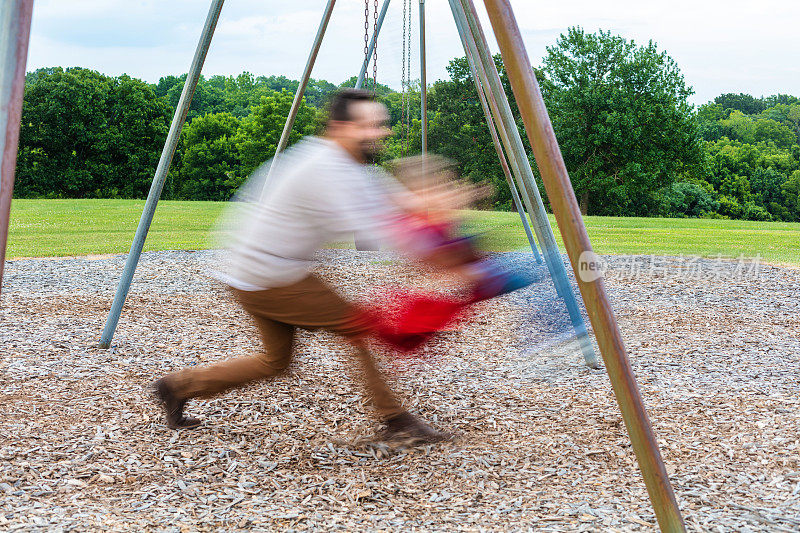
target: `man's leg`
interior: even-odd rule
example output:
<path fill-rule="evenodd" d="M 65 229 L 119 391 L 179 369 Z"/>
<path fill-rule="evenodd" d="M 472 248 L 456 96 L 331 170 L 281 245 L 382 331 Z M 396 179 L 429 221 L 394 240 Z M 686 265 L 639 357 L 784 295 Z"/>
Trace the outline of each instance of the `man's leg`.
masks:
<path fill-rule="evenodd" d="M 249 292 L 235 290 L 237 298 L 246 310 L 255 316 L 268 317 L 272 320 L 310 330 L 323 329 L 343 336 L 355 350 L 357 366 L 366 389 L 365 393 L 375 408 L 380 418 L 386 419 L 405 411 L 390 389 L 362 338 L 371 328 L 369 320 L 352 304 L 343 299 L 332 288 L 315 276 L 310 276 L 290 286 L 262 291 Z"/>
<path fill-rule="evenodd" d="M 385 380 L 372 355 L 367 348 L 365 343 L 357 338 L 347 338 L 355 353 L 357 366 L 355 369 L 357 378 L 361 379 L 368 399 L 373 406 L 379 419 L 383 421 L 389 420 L 405 411 Z"/>
<path fill-rule="evenodd" d="M 437 431 L 405 410 L 389 387 L 364 342 L 365 335 L 371 331 L 370 320 L 357 307 L 343 299 L 329 286 L 315 276 L 310 276 L 292 286 L 269 290 L 269 301 L 265 300 L 267 293 L 235 291 L 242 305 L 252 313 L 257 309 L 275 320 L 306 329 L 323 329 L 342 335 L 354 348 L 360 376 L 363 382 L 367 397 L 375 408 L 378 416 L 387 426 L 387 437 L 399 436 L 432 442 L 447 439 L 449 435 Z"/>
<path fill-rule="evenodd" d="M 163 378 L 156 383 L 157 390 L 166 407 L 169 427 L 195 427 L 200 420 L 183 417 L 183 406 L 189 397 L 207 397 L 255 380 L 275 375 L 287 367 L 290 361 L 293 341 L 293 326 L 311 330 L 325 329 L 344 336 L 355 349 L 368 397 L 387 426 L 389 435 L 399 435 L 429 441 L 444 440 L 448 435 L 435 430 L 403 409 L 399 402 L 391 391 L 363 341 L 364 335 L 370 331 L 369 319 L 314 275 L 290 286 L 259 291 L 233 291 L 244 309 L 256 319 L 264 339 L 265 351 L 262 357 L 236 359 L 207 367 L 185 370 Z M 161 391 L 172 382 L 176 383 L 176 393 Z"/>
<path fill-rule="evenodd" d="M 449 439 L 452 435 L 437 430 L 404 409 L 396 399 L 377 366 L 374 359 L 366 347 L 365 343 L 357 337 L 349 337 L 348 341 L 354 346 L 367 393 L 379 417 L 387 426 L 381 437 L 389 439 L 410 439 L 414 441 L 435 442 Z"/>
<path fill-rule="evenodd" d="M 271 320 L 251 312 L 255 319 L 262 338 L 263 351 L 253 356 L 237 358 L 210 365 L 185 369 L 166 376 L 155 383 L 156 392 L 162 401 L 167 412 L 167 424 L 174 429 L 185 427 L 195 427 L 201 423 L 198 419 L 183 416 L 183 405 L 191 398 L 208 398 L 234 388 L 241 387 L 252 382 L 276 376 L 283 372 L 291 363 L 294 335 L 294 326 Z"/>
<path fill-rule="evenodd" d="M 256 316 L 256 323 L 260 332 L 263 344 L 263 350 L 255 355 L 237 358 L 210 365 L 186 369 L 166 377 L 177 394 L 185 399 L 198 398 L 208 398 L 232 389 L 240 387 L 252 382 L 276 376 L 283 372 L 291 363 L 294 334 L 294 326 Z"/>

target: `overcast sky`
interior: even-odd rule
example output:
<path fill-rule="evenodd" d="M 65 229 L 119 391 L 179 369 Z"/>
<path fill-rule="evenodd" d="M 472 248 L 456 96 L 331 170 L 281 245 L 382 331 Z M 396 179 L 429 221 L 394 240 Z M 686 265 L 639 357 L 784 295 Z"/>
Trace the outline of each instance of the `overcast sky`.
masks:
<path fill-rule="evenodd" d="M 800 95 L 800 2 L 789 0 L 560 0 L 555 2 L 512 0 L 532 63 L 538 66 L 546 51 L 569 26 L 579 25 L 590 31 L 605 29 L 642 43 L 653 40 L 676 60 L 695 92 L 694 103 L 703 103 L 724 92 L 746 92 L 757 96 L 781 93 Z M 48 66 L 83 66 L 114 75 L 125 73 L 154 83 L 163 75 L 187 72 L 210 0 L 35 0 L 28 70 Z M 227 0 L 203 71 L 205 75 L 236 74 L 246 70 L 258 75 L 282 74 L 297 79 L 303 70 L 326 0 Z M 312 76 L 338 83 L 357 73 L 363 53 L 364 4 L 359 0 L 338 0 Z M 428 82 L 447 77 L 445 67 L 450 59 L 463 54 L 446 0 L 426 1 Z M 378 45 L 378 81 L 399 89 L 401 76 L 402 24 L 402 0 L 393 0 Z M 413 78 L 418 78 L 418 1 L 413 0 Z M 483 18 L 487 34 L 492 38 L 487 18 Z"/>

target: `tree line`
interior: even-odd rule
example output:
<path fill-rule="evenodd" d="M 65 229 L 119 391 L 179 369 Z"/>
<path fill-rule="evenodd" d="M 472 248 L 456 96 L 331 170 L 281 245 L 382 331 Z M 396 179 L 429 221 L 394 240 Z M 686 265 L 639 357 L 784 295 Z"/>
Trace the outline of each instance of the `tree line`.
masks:
<path fill-rule="evenodd" d="M 692 93 L 675 62 L 654 43 L 640 44 L 605 31 L 590 33 L 572 27 L 550 47 L 536 72 L 582 211 L 592 215 L 696 217 L 800 221 L 800 99 L 786 94 L 758 98 L 744 94 L 724 94 L 697 108 L 688 103 Z M 142 198 L 146 196 L 186 76 L 165 76 L 153 85 L 126 75 L 108 76 L 88 69 L 52 67 L 28 73 L 25 86 L 15 196 L 33 198 Z M 299 82 L 280 76 L 258 76 L 245 72 L 237 76 L 205 76 L 199 81 L 164 190 L 165 199 L 228 200 L 253 170 L 273 154 Z M 465 178 L 494 184 L 494 195 L 481 207 L 504 210 L 512 208 L 511 195 L 493 146 L 466 58 L 454 58 L 447 67 L 449 78 L 428 86 L 428 149 L 456 160 Z M 370 88 L 389 110 L 393 134 L 379 163 L 420 150 L 419 85 L 400 93 L 380 84 Z M 337 85 L 324 80 L 310 80 L 289 143 L 321 130 L 327 97 L 338 88 L 355 85 L 354 76 Z M 494 58 L 527 149 L 527 143 L 500 56 Z"/>

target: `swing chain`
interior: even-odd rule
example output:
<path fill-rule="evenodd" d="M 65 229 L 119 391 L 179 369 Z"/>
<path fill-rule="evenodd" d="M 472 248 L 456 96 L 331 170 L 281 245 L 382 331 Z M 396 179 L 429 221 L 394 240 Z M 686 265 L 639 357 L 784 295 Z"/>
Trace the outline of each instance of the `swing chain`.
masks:
<path fill-rule="evenodd" d="M 374 0 L 373 19 L 373 33 L 375 44 L 373 52 L 373 96 L 374 98 L 376 93 L 377 87 L 377 59 L 378 51 L 377 47 L 378 23 L 378 0 Z"/>
<path fill-rule="evenodd" d="M 403 146 L 403 154 L 407 156 L 410 150 L 411 136 L 411 45 L 411 0 L 404 0 L 404 22 L 403 41 L 404 53 L 405 91 L 405 98 L 403 110 L 404 133 Z"/>
<path fill-rule="evenodd" d="M 364 17 L 365 15 L 364 24 L 364 53 L 365 61 L 367 61 L 369 56 L 369 0 L 364 0 L 365 4 Z"/>
<path fill-rule="evenodd" d="M 403 14 L 402 37 L 402 59 L 401 63 L 402 67 L 401 82 L 401 119 L 404 119 L 405 113 L 405 99 L 406 77 L 406 41 L 407 7 L 407 1 L 403 0 Z"/>

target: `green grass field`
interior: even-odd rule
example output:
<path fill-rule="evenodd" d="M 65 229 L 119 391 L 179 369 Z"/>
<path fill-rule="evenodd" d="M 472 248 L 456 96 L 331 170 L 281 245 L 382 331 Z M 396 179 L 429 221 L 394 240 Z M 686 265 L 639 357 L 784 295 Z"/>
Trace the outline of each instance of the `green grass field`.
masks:
<path fill-rule="evenodd" d="M 773 223 L 741 221 L 684 219 L 586 217 L 585 222 L 595 250 L 601 254 L 688 255 L 738 257 L 761 257 L 765 262 L 800 264 L 800 223 Z M 7 254 L 7 258 L 123 253 L 128 251 L 144 202 L 140 200 L 13 200 Z M 209 233 L 224 204 L 216 202 L 163 201 L 159 204 L 144 250 L 189 249 L 202 249 L 210 246 Z M 469 225 L 474 231 L 486 231 L 486 244 L 489 249 L 499 251 L 520 249 L 528 245 L 517 213 L 476 211 L 468 213 Z"/>

